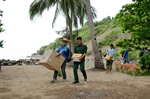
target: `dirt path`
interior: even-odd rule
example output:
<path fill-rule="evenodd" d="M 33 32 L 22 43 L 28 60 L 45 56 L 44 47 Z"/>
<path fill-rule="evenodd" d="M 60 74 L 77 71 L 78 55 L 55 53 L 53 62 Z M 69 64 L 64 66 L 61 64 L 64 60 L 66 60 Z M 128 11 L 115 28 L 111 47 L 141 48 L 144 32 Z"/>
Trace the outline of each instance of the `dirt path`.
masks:
<path fill-rule="evenodd" d="M 71 84 L 73 80 L 73 77 L 72 68 L 68 68 L 66 69 L 67 73 L 67 78 L 68 76 L 67 82 L 61 82 L 61 78 L 59 76 L 57 83 L 52 84 L 48 81 L 52 78 L 53 72 L 49 70 L 42 66 L 15 66 L 7 67 L 9 66 L 2 67 L 2 72 L 0 72 L 0 99 L 150 99 L 150 76 L 144 77 L 136 77 L 125 74 L 120 73 L 113 71 L 113 74 L 106 74 L 105 71 L 93 70 L 87 70 L 88 77 L 88 81 L 86 84 L 82 83 L 83 79 L 82 75 L 79 70 L 80 83 L 75 85 Z"/>

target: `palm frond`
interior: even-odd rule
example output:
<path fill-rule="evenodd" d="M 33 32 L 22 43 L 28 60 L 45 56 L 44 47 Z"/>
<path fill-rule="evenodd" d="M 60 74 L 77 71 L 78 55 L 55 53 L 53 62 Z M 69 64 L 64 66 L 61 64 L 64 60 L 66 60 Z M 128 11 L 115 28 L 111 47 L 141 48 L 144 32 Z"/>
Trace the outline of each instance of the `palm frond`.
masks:
<path fill-rule="evenodd" d="M 52 24 L 52 27 L 54 27 L 54 25 L 58 15 L 59 15 L 59 4 L 57 2 L 55 13 Z"/>
<path fill-rule="evenodd" d="M 31 21 L 32 20 L 33 20 L 35 16 L 40 15 L 40 5 L 42 0 L 36 1 L 37 0 L 33 1 L 31 5 L 30 6 L 29 13 Z"/>
<path fill-rule="evenodd" d="M 97 18 L 97 14 L 95 13 L 97 13 L 96 8 L 95 9 L 92 5 L 91 7 L 92 15 L 93 19 Z"/>
<path fill-rule="evenodd" d="M 35 0 L 31 3 L 29 11 L 31 21 L 32 20 L 33 20 L 35 16 L 42 15 L 42 13 L 43 13 L 45 9 L 49 9 L 51 7 L 55 5 L 57 0 Z"/>
<path fill-rule="evenodd" d="M 1 40 L 0 43 L 0 47 L 3 48 L 3 42 L 5 41 Z"/>

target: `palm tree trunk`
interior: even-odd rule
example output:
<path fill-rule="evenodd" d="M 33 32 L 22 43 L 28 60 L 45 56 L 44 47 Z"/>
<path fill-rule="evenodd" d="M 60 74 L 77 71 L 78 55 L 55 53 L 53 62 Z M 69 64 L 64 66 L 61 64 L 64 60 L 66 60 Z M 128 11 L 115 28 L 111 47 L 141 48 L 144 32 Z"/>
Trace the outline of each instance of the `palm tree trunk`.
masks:
<path fill-rule="evenodd" d="M 74 42 L 72 29 L 72 22 L 69 26 L 70 35 L 71 45 L 71 50 L 73 54 L 74 52 Z M 71 14 L 71 22 L 72 20 L 72 12 Z"/>
<path fill-rule="evenodd" d="M 100 56 L 99 49 L 97 43 L 95 31 L 94 26 L 92 15 L 91 8 L 90 0 L 86 0 L 86 6 L 88 17 L 88 21 L 90 29 L 91 37 L 92 41 L 92 45 L 94 53 L 94 65 L 96 69 L 104 69 L 104 64 L 101 57 Z"/>
<path fill-rule="evenodd" d="M 69 25 L 68 23 L 69 29 L 69 34 L 71 42 L 70 43 L 69 47 L 71 48 L 71 52 L 74 53 L 74 42 L 72 29 L 72 13 L 71 14 L 71 23 Z M 71 61 L 70 63 L 69 61 L 69 66 L 72 67 L 73 67 L 73 61 Z"/>

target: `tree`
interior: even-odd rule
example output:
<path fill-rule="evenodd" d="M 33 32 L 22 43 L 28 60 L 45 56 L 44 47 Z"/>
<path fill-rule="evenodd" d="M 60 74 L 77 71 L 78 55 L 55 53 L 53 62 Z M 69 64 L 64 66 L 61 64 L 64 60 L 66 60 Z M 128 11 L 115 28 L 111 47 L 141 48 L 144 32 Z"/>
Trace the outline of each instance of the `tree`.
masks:
<path fill-rule="evenodd" d="M 0 33 L 4 31 L 2 27 L 1 27 L 3 24 L 2 25 L 1 20 L 0 18 Z M 0 48 L 3 48 L 3 40 L 0 40 Z M 2 16 L 2 12 L 3 13 L 0 9 L 0 16 Z M 0 61 L 0 72 L 1 70 L 1 59 Z"/>
<path fill-rule="evenodd" d="M 4 31 L 3 27 L 2 29 L 3 23 L 2 25 L 2 20 L 0 18 L 0 33 Z M 3 42 L 5 41 L 1 40 L 0 41 L 0 47 L 3 48 Z M 3 11 L 0 10 L 0 15 L 2 18 L 3 14 Z"/>
<path fill-rule="evenodd" d="M 40 0 L 36 1 L 36 0 L 31 4 L 30 9 L 30 17 L 32 20 L 35 16 L 36 15 L 41 15 L 45 9 L 48 9 L 53 6 L 57 6 L 56 7 L 54 18 L 52 24 L 52 26 L 53 28 L 58 15 L 61 13 L 65 16 L 66 20 L 66 23 L 68 27 L 69 25 L 70 36 L 72 48 L 72 52 L 74 49 L 73 39 L 72 32 L 72 23 L 73 15 L 75 15 L 75 8 L 77 3 L 73 3 L 76 1 L 74 0 L 67 0 L 69 1 L 61 0 Z M 76 22 L 77 20 L 76 16 L 75 18 L 74 16 L 74 25 L 77 26 Z"/>
<path fill-rule="evenodd" d="M 74 49 L 74 43 L 72 31 L 73 25 L 77 28 L 78 28 L 78 19 L 81 25 L 83 25 L 83 24 L 85 16 L 86 18 L 87 13 L 85 7 L 86 6 L 84 2 L 82 1 L 84 0 L 37 0 L 39 1 L 35 0 L 33 0 L 35 1 L 31 4 L 29 12 L 30 12 L 30 19 L 33 20 L 33 18 L 37 15 L 42 15 L 42 14 L 45 9 L 49 9 L 51 7 L 56 6 L 56 8 L 54 18 L 52 24 L 53 27 L 54 25 L 58 15 L 61 13 L 62 13 L 66 20 L 67 28 L 68 26 L 70 33 L 71 47 L 72 53 Z M 94 11 L 95 11 L 93 7 L 93 17 L 97 16 L 96 15 Z"/>
<path fill-rule="evenodd" d="M 96 38 L 96 33 L 95 32 L 93 20 L 91 11 L 91 7 L 90 0 L 86 0 L 86 6 L 88 17 L 88 21 L 90 29 L 92 44 L 92 45 L 94 53 L 94 64 L 96 69 L 104 69 L 104 64 L 101 57 L 100 56 L 99 49 L 98 51 L 98 46 Z"/>
<path fill-rule="evenodd" d="M 150 1 L 148 0 L 132 0 L 133 2 L 134 3 L 124 5 L 120 11 L 116 16 L 116 18 L 120 23 L 122 27 L 123 32 L 126 32 L 131 33 L 131 37 L 130 39 L 126 39 L 122 40 L 117 43 L 117 46 L 124 47 L 131 47 L 132 45 L 132 48 L 138 49 L 142 47 L 150 47 L 150 27 L 149 29 L 150 25 Z"/>
<path fill-rule="evenodd" d="M 5 30 L 1 27 L 3 26 L 1 19 L 0 20 L 0 33 L 4 31 Z M 0 48 L 3 48 L 3 42 L 5 41 L 1 40 L 0 41 Z M 0 15 L 2 18 L 3 14 L 3 11 L 0 10 Z M 0 61 L 0 72 L 1 70 L 1 59 Z"/>

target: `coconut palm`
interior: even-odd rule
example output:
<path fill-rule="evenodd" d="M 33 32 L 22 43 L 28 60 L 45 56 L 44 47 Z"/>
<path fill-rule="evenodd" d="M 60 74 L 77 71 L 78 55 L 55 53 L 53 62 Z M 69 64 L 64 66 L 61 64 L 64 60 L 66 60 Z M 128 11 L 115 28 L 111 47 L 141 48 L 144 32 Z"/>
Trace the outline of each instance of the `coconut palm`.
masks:
<path fill-rule="evenodd" d="M 95 67 L 95 68 L 100 69 L 104 69 L 104 64 L 101 57 L 100 56 L 97 43 L 95 32 L 94 25 L 92 17 L 91 8 L 90 0 L 86 0 L 86 7 L 88 14 L 88 21 L 90 29 L 91 36 L 92 40 L 92 45 L 94 53 L 94 59 L 95 63 L 94 61 L 95 65 L 94 63 Z"/>
<path fill-rule="evenodd" d="M 80 24 L 83 25 L 84 21 L 84 20 L 87 16 L 86 8 L 86 4 L 82 1 L 84 0 L 34 0 L 32 4 L 30 5 L 30 9 L 29 11 L 30 15 L 30 19 L 33 20 L 35 16 L 39 15 L 43 15 L 42 14 L 45 9 L 50 9 L 48 8 L 53 7 L 55 6 L 56 8 L 54 18 L 52 24 L 52 26 L 53 28 L 58 15 L 61 13 L 66 19 L 66 23 L 69 28 L 70 33 L 71 47 L 72 53 L 74 49 L 74 43 L 72 31 L 73 26 L 75 26 L 75 28 L 78 28 L 78 20 Z M 96 17 L 95 9 L 92 7 L 93 11 L 92 9 L 93 18 Z"/>
<path fill-rule="evenodd" d="M 0 33 L 4 31 L 2 27 L 1 27 L 3 24 L 2 25 L 1 20 L 0 18 Z M 3 40 L 0 40 L 0 48 L 3 48 Z M 3 14 L 3 11 L 0 10 L 0 16 L 4 15 Z M 0 61 L 0 72 L 1 70 L 1 59 Z"/>
<path fill-rule="evenodd" d="M 2 20 L 0 18 L 0 33 L 5 31 L 4 30 L 2 27 L 4 25 L 2 24 Z M 3 42 L 5 41 L 1 40 L 0 41 L 0 48 L 4 47 L 3 46 Z M 3 15 L 3 11 L 1 9 L 0 11 L 0 17 L 4 16 Z"/>
<path fill-rule="evenodd" d="M 73 24 L 77 29 L 78 25 L 78 20 L 80 24 L 83 25 L 85 17 L 86 18 L 88 18 L 90 27 L 91 27 L 92 32 L 91 30 L 92 43 L 94 52 L 95 62 L 95 68 L 104 68 L 102 60 L 99 54 L 98 53 L 98 48 L 96 38 L 94 34 L 95 34 L 94 27 L 94 25 L 92 25 L 93 21 L 92 19 L 96 17 L 95 10 L 91 5 L 90 6 L 89 4 L 87 8 L 87 3 L 86 4 L 84 0 L 36 0 L 31 4 L 30 8 L 29 13 L 30 11 L 30 18 L 32 21 L 34 17 L 38 15 L 42 15 L 42 14 L 45 9 L 49 9 L 51 7 L 56 7 L 54 18 L 52 24 L 53 27 L 58 16 L 61 12 L 66 19 L 66 23 L 69 28 L 70 33 L 71 45 L 71 49 L 73 53 L 74 45 L 72 30 Z M 90 17 L 87 17 L 88 16 Z"/>

